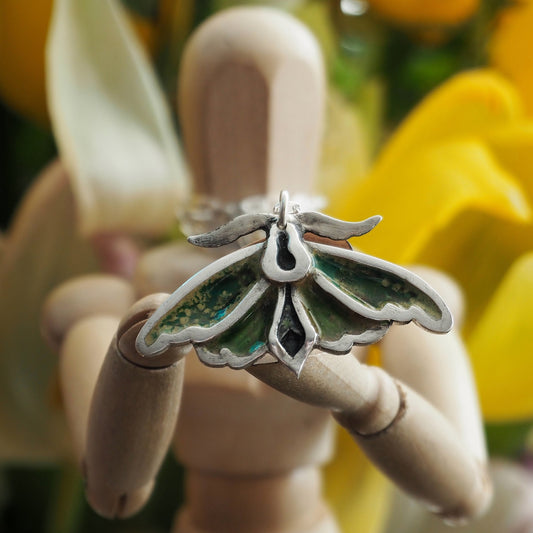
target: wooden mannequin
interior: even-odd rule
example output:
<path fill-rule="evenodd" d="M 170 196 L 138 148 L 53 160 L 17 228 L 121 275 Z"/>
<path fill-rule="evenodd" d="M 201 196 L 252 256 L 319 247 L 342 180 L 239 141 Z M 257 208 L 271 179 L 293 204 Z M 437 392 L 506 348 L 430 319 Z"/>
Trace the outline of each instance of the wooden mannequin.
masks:
<path fill-rule="evenodd" d="M 173 533 L 257 532 L 288 533 L 334 533 L 339 531 L 321 495 L 320 467 L 333 456 L 332 417 L 351 432 L 358 446 L 399 485 L 450 521 L 458 522 L 480 514 L 490 501 L 491 487 L 485 473 L 486 456 L 478 407 L 466 354 L 456 329 L 444 336 L 433 335 L 411 326 L 394 326 L 382 343 L 384 370 L 364 364 L 365 348 L 343 356 L 314 353 L 309 357 L 299 378 L 280 363 L 266 361 L 242 371 L 204 367 L 193 354 L 172 348 L 149 363 L 135 351 L 135 338 L 143 323 L 165 296 L 215 257 L 186 243 L 170 244 L 143 254 L 132 285 L 108 275 L 73 280 L 50 295 L 44 311 L 44 331 L 60 352 L 61 382 L 73 441 L 87 481 L 87 497 L 95 510 L 106 517 L 126 517 L 137 511 L 149 497 L 159 467 L 171 442 L 180 461 L 187 467 L 186 504 L 177 516 Z M 239 8 L 220 13 L 198 29 L 185 52 L 180 79 L 180 109 L 187 151 L 198 191 L 229 203 L 253 194 L 277 195 L 282 187 L 309 194 L 318 156 L 324 94 L 324 76 L 319 50 L 308 30 L 283 13 L 265 8 Z M 440 273 L 420 268 L 420 273 L 439 291 L 457 316 L 461 305 L 456 286 Z M 135 297 L 145 297 L 130 308 Z"/>

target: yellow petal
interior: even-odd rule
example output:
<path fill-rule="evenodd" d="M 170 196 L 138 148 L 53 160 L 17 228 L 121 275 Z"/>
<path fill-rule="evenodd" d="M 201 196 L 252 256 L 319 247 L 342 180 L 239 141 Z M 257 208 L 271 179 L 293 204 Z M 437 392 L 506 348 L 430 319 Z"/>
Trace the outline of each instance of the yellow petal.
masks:
<path fill-rule="evenodd" d="M 529 253 L 520 258 L 511 268 L 498 288 L 485 313 L 468 340 L 468 347 L 471 354 L 483 411 L 485 418 L 490 421 L 515 420 L 533 417 L 533 338 L 531 326 L 531 303 L 533 299 L 533 253 Z"/>
<path fill-rule="evenodd" d="M 445 271 L 454 278 L 462 287 L 466 301 L 467 313 L 463 331 L 465 335 L 469 333 L 483 313 L 495 290 L 514 261 L 521 255 L 533 248 L 533 230 L 532 225 L 495 219 L 492 215 L 478 211 L 466 210 L 453 219 L 446 227 L 435 233 L 418 255 L 417 262 L 430 265 Z"/>
<path fill-rule="evenodd" d="M 479 6 L 479 0 L 455 0 L 439 1 L 417 0 L 368 0 L 368 4 L 379 14 L 398 23 L 422 25 L 427 24 L 431 25 L 442 24 L 448 24 L 453 25 L 461 23 L 473 14 Z"/>
<path fill-rule="evenodd" d="M 344 533 L 378 533 L 382 530 L 388 511 L 390 491 L 390 484 L 386 479 L 366 458 L 357 446 L 349 434 L 343 429 L 339 429 L 336 455 L 334 459 L 325 469 L 325 491 L 326 497 L 336 516 Z"/>
<path fill-rule="evenodd" d="M 521 102 L 512 85 L 496 72 L 488 69 L 479 69 L 457 75 L 432 92 L 408 117 L 393 135 L 380 156 L 376 168 L 381 172 L 390 172 L 392 177 L 397 168 L 405 163 L 406 158 L 421 151 L 427 145 L 450 138 L 477 136 L 482 137 L 488 131 L 508 124 L 522 115 Z"/>
<path fill-rule="evenodd" d="M 509 78 L 517 87 L 524 101 L 526 112 L 530 117 L 533 113 L 533 67 L 530 56 L 533 52 L 533 42 L 531 38 L 531 30 L 533 23 L 533 2 L 525 0 L 518 2 L 512 2 L 501 14 L 490 42 L 489 51 L 491 64 Z"/>
<path fill-rule="evenodd" d="M 493 216 L 515 220 L 526 220 L 529 216 L 529 207 L 521 189 L 504 169 L 500 167 L 484 145 L 471 138 L 435 144 L 406 159 L 389 174 L 376 170 L 359 186 L 344 192 L 344 196 L 335 202 L 334 215 L 350 220 L 356 220 L 380 213 L 383 217 L 381 224 L 367 236 L 357 239 L 356 246 L 373 254 L 398 262 L 415 262 L 423 248 L 434 238 L 435 232 L 447 226 L 461 212 L 467 210 L 480 210 Z M 455 235 L 449 234 L 446 239 L 456 239 Z"/>
<path fill-rule="evenodd" d="M 45 93 L 45 75 L 43 54 L 52 4 L 52 0 L 41 0 L 31 4 L 18 0 L 2 0 L 0 4 L 0 94 L 6 103 L 22 114 L 44 124 L 48 123 Z"/>
<path fill-rule="evenodd" d="M 530 202 L 533 202 L 533 121 L 522 120 L 514 122 L 508 126 L 487 132 L 486 141 L 495 157 L 520 183 L 522 187 L 528 196 Z"/>
<path fill-rule="evenodd" d="M 502 280 L 505 274 L 516 259 L 533 248 L 533 228 L 531 223 L 521 224 L 508 220 L 498 220 L 488 214 L 470 210 L 460 214 L 447 226 L 436 233 L 419 254 L 418 261 L 427 263 L 444 270 L 456 278 L 462 286 L 466 296 L 468 309 L 466 332 L 475 324 L 491 297 L 494 289 Z M 508 126 L 487 133 L 486 140 L 491 152 L 500 165 L 518 180 L 530 204 L 533 202 L 533 122 L 517 121 Z"/>
<path fill-rule="evenodd" d="M 101 231 L 125 230 L 137 232 L 164 232 L 174 219 L 176 207 L 188 192 L 188 180 L 168 109 L 154 74 L 119 5 L 116 0 L 89 2 L 82 0 L 56 0 L 47 51 L 49 104 L 54 130 L 62 158 L 73 178 L 81 229 L 86 235 Z"/>

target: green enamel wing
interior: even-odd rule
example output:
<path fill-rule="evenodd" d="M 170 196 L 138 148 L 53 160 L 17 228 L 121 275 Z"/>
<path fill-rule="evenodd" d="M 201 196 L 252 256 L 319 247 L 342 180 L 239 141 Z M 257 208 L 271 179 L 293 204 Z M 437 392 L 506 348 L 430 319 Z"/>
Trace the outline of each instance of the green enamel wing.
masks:
<path fill-rule="evenodd" d="M 431 332 L 446 333 L 452 326 L 451 314 L 440 296 L 421 279 L 404 268 L 365 254 L 332 245 L 308 241 L 305 237 L 308 233 L 339 241 L 367 233 L 380 221 L 380 216 L 353 223 L 337 220 L 318 213 L 300 211 L 283 197 L 273 214 L 243 215 L 209 233 L 189 238 L 193 244 L 210 247 L 228 244 L 254 231 L 263 230 L 267 236 L 264 241 L 238 250 L 218 260 L 199 272 L 174 292 L 148 320 L 137 337 L 137 350 L 146 357 L 152 357 L 165 351 L 169 345 L 193 345 L 201 361 L 210 366 L 248 367 L 268 352 L 299 374 L 310 352 L 316 349 L 338 354 L 348 353 L 354 345 L 365 345 L 379 341 L 393 323 L 406 323 L 413 321 Z"/>

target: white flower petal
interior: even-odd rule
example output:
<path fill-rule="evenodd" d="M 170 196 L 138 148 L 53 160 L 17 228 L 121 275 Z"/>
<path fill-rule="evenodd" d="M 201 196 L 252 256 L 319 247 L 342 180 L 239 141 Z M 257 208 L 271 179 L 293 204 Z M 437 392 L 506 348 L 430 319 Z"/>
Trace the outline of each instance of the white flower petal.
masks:
<path fill-rule="evenodd" d="M 56 0 L 47 49 L 48 99 L 53 126 L 61 156 L 73 178 L 81 231 L 86 234 L 107 230 L 126 230 L 147 233 L 164 231 L 172 221 L 178 201 L 185 199 L 188 189 L 188 179 L 167 106 L 150 65 L 116 1 Z"/>

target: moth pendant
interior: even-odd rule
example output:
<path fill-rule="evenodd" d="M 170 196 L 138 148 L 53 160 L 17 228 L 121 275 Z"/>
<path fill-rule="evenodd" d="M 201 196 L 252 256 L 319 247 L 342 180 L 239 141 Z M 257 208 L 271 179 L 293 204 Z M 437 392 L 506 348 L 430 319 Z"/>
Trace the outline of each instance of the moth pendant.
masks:
<path fill-rule="evenodd" d="M 299 374 L 310 352 L 315 349 L 337 354 L 346 354 L 355 345 L 367 345 L 379 341 L 393 323 L 405 324 L 411 321 L 432 332 L 445 333 L 452 327 L 452 317 L 441 297 L 420 278 L 402 267 L 368 255 L 333 245 L 372 230 L 382 217 L 376 216 L 361 222 L 344 222 L 316 212 L 300 212 L 296 204 L 290 203 L 284 190 L 273 213 L 244 214 L 211 232 L 188 238 L 192 244 L 204 247 L 216 247 L 228 244 L 258 230 L 264 230 L 266 240 L 240 249 L 216 261 L 196 274 L 174 292 L 145 323 L 137 338 L 137 350 L 146 357 L 154 356 L 166 350 L 169 345 L 193 345 L 201 361 L 209 366 L 229 366 L 236 369 L 247 367 L 268 353 Z M 331 244 L 316 242 L 316 236 L 324 238 Z"/>

